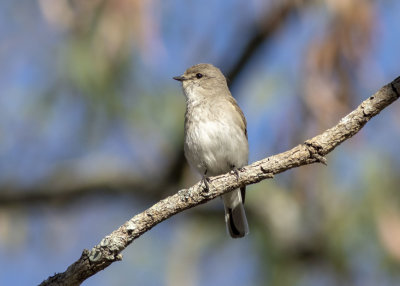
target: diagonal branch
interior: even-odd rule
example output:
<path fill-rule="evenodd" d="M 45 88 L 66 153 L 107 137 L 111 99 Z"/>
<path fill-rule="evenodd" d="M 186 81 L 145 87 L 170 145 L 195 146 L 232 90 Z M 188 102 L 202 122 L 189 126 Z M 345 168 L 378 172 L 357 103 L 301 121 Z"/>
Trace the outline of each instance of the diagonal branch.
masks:
<path fill-rule="evenodd" d="M 75 262 L 64 272 L 50 277 L 39 285 L 78 285 L 91 276 L 104 269 L 112 263 L 122 259 L 121 252 L 134 240 L 161 222 L 176 214 L 185 210 L 207 202 L 225 193 L 243 186 L 259 182 L 289 169 L 318 162 L 326 164 L 326 160 L 324 156 L 331 152 L 340 144 L 354 135 L 372 118 L 393 102 L 400 97 L 400 76 L 392 82 L 384 86 L 376 93 L 360 104 L 356 109 L 340 120 L 337 125 L 314 137 L 288 151 L 263 159 L 245 167 L 239 172 L 239 179 L 235 174 L 230 173 L 210 178 L 210 190 L 206 190 L 200 182 L 189 188 L 181 190 L 175 194 L 160 201 L 142 213 L 138 214 L 107 236 L 97 245 L 90 250 L 84 250 L 80 258 Z"/>

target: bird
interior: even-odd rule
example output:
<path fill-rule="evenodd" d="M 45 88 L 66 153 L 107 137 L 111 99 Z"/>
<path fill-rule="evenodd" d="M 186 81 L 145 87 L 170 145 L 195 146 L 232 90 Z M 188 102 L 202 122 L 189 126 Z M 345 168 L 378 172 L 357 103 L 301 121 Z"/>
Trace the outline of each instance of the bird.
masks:
<path fill-rule="evenodd" d="M 181 82 L 186 101 L 186 108 L 184 126 L 184 154 L 190 166 L 200 174 L 205 185 L 209 189 L 208 177 L 219 175 L 232 171 L 239 177 L 239 170 L 248 164 L 248 153 L 249 153 L 246 118 L 229 90 L 225 76 L 218 68 L 211 64 L 201 63 L 188 68 L 182 75 L 172 78 Z M 222 195 L 225 213 L 225 219 L 228 232 L 233 239 L 243 237 L 249 233 L 249 229 L 244 207 L 245 195 L 245 186 Z"/>

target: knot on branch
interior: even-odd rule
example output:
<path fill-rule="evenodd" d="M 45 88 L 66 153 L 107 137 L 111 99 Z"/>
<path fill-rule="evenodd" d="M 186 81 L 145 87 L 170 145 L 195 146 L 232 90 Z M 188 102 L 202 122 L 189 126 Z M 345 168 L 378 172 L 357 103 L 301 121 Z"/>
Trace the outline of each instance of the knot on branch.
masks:
<path fill-rule="evenodd" d="M 100 243 L 94 247 L 87 253 L 84 252 L 82 255 L 87 254 L 90 263 L 98 263 L 104 261 L 104 260 L 112 262 L 122 260 L 122 256 L 119 252 L 126 247 L 124 245 L 123 239 L 118 237 L 109 235 L 102 239 Z"/>
<path fill-rule="evenodd" d="M 304 143 L 310 155 L 310 159 L 312 159 L 316 161 L 325 165 L 327 165 L 327 160 L 322 152 L 322 147 L 314 142 L 310 140 L 308 140 L 304 142 Z"/>
<path fill-rule="evenodd" d="M 261 164 L 260 169 L 262 173 L 262 175 L 258 176 L 264 178 L 262 179 L 270 178 L 274 178 L 274 173 L 270 170 L 266 168 L 264 168 Z"/>
<path fill-rule="evenodd" d="M 188 189 L 182 189 L 184 190 L 179 190 L 178 193 L 181 202 L 188 202 L 192 199 L 192 195 L 190 190 Z"/>

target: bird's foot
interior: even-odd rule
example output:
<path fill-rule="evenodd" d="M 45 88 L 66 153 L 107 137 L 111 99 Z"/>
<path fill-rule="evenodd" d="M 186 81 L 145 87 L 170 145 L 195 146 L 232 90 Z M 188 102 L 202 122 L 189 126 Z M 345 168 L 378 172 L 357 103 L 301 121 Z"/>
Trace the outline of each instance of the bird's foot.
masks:
<path fill-rule="evenodd" d="M 244 170 L 241 168 L 237 168 L 233 166 L 233 169 L 231 170 L 231 174 L 233 174 L 237 177 L 236 178 L 238 182 L 240 176 L 239 171 L 240 171 Z"/>
<path fill-rule="evenodd" d="M 210 189 L 209 182 L 210 184 L 210 179 L 204 175 L 202 178 L 202 180 L 201 180 L 205 187 L 204 188 L 204 189 L 207 193 Z"/>

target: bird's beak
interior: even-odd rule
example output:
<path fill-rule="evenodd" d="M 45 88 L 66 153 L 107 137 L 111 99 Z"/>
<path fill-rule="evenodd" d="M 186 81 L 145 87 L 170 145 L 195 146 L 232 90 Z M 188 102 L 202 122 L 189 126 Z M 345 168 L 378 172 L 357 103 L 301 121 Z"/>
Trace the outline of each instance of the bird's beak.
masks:
<path fill-rule="evenodd" d="M 175 80 L 180 81 L 181 81 L 181 82 L 187 79 L 183 76 L 176 76 L 172 78 Z"/>

